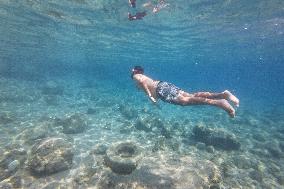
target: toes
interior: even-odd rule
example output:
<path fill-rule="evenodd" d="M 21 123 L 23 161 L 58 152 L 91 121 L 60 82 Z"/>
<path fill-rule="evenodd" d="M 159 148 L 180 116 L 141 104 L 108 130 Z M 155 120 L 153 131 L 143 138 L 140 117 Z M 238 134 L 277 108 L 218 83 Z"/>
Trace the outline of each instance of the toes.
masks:
<path fill-rule="evenodd" d="M 230 117 L 234 118 L 235 116 L 235 111 L 233 110 L 230 112 L 229 113 Z"/>

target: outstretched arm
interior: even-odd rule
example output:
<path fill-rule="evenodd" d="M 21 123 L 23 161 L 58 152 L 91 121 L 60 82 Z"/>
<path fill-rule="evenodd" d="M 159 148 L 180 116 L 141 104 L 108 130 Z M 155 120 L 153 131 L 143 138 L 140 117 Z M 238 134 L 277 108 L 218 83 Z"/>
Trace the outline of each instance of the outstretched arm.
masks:
<path fill-rule="evenodd" d="M 152 102 L 156 103 L 157 102 L 155 98 L 151 95 L 150 91 L 146 85 L 144 83 L 143 86 L 142 86 L 147 95 L 150 99 Z"/>

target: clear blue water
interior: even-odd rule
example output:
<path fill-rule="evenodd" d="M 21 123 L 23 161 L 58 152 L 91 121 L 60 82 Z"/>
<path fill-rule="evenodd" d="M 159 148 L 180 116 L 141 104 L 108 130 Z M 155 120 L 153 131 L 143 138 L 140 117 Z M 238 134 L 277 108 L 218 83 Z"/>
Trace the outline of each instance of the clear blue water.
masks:
<path fill-rule="evenodd" d="M 192 153 L 199 158 L 214 162 L 221 171 L 223 166 L 211 160 L 218 155 L 229 162 L 235 156 L 244 156 L 260 161 L 265 167 L 260 180 L 250 175 L 251 180 L 241 182 L 244 169 L 237 166 L 238 170 L 226 177 L 222 171 L 222 185 L 226 188 L 243 186 L 250 188 L 254 186 L 262 188 L 282 188 L 284 181 L 283 163 L 284 91 L 283 73 L 284 69 L 284 0 L 237 1 L 227 0 L 223 1 L 195 0 L 191 1 L 179 0 L 166 0 L 170 5 L 156 14 L 141 6 L 148 1 L 137 0 L 137 9 L 129 7 L 127 0 L 52 0 L 48 1 L 34 0 L 0 0 L 0 38 L 1 114 L 11 116 L 15 121 L 1 121 L 0 132 L 2 129 L 1 152 L 7 151 L 9 145 L 23 145 L 17 138 L 27 128 L 40 122 L 44 116 L 65 117 L 74 113 L 82 114 L 97 134 L 89 136 L 89 143 L 83 138 L 88 138 L 83 134 L 69 136 L 80 143 L 73 142 L 76 152 L 70 174 L 64 174 L 59 178 L 68 179 L 73 178 L 71 172 L 76 172 L 81 165 L 77 158 L 83 156 L 79 149 L 92 150 L 97 142 L 111 144 L 124 139 L 130 139 L 138 143 L 147 139 L 148 134 L 137 130 L 127 134 L 118 132 L 121 122 L 133 124 L 135 120 L 122 117 L 118 107 L 122 103 L 140 115 L 148 111 L 163 120 L 182 123 L 186 119 L 190 124 L 179 126 L 186 128 L 187 135 L 172 134 L 186 150 L 178 159 Z M 136 65 L 144 66 L 146 74 L 158 80 L 169 81 L 190 92 L 231 90 L 240 100 L 240 106 L 237 110 L 235 119 L 231 119 L 221 110 L 209 107 L 179 107 L 159 102 L 163 109 L 155 109 L 145 95 L 137 90 L 130 77 L 130 69 Z M 242 151 L 235 152 L 217 151 L 211 156 L 202 151 L 194 151 L 195 143 L 182 141 L 188 138 L 193 127 L 200 123 L 217 128 L 223 128 L 240 138 Z M 275 154 L 264 156 L 254 156 L 252 148 L 266 149 L 272 137 L 279 157 L 275 159 Z M 42 91 L 50 80 L 64 89 L 63 94 L 47 96 Z M 132 21 L 127 20 L 127 12 L 133 12 L 147 10 L 147 14 L 142 20 Z M 25 172 L 26 160 L 10 177 L 20 176 L 24 183 L 29 175 Z M 92 181 L 80 187 L 104 186 L 101 180 L 93 177 Z M 24 188 L 35 187 L 45 178 L 32 178 L 31 185 L 23 184 Z M 183 181 L 173 179 L 174 186 L 168 188 L 183 188 Z M 255 133 L 264 137 L 263 146 L 253 139 Z M 95 115 L 86 114 L 86 110 L 91 107 L 99 107 Z M 133 179 L 146 188 L 154 188 L 158 186 Z M 106 175 L 109 168 L 102 166 L 97 174 Z M 112 176 L 114 184 L 119 181 L 127 185 L 125 181 L 118 176 Z M 110 124 L 113 129 L 105 130 L 98 126 Z M 21 146 L 28 152 L 32 144 Z M 151 154 L 148 150 L 148 155 L 159 158 L 158 154 Z M 0 184 L 7 184 L 7 180 L 1 179 Z M 247 172 L 260 169 L 257 165 L 259 169 L 251 168 Z M 160 137 L 153 132 L 153 138 Z M 149 139 L 149 145 L 156 142 Z M 136 188 L 128 183 L 130 188 Z M 171 153 L 165 150 L 164 154 Z M 92 140 L 95 135 L 97 140 Z M 137 140 L 140 135 L 144 136 Z M 6 170 L 5 166 L 0 169 Z M 67 187 L 72 185 L 68 182 Z"/>

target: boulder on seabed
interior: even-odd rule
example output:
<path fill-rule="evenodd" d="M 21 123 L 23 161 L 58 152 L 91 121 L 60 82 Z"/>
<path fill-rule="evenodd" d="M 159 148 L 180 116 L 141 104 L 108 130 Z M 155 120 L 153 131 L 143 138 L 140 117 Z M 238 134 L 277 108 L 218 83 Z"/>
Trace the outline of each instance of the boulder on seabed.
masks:
<path fill-rule="evenodd" d="M 278 141 L 274 140 L 271 140 L 264 145 L 266 149 L 267 149 L 270 154 L 271 157 L 274 158 L 279 159 L 283 157 L 284 155 L 284 153 L 282 153 L 281 148 L 281 146 L 280 146 Z"/>
<path fill-rule="evenodd" d="M 159 150 L 164 151 L 168 151 L 168 150 L 176 152 L 176 153 L 179 152 L 180 148 L 180 143 L 179 141 L 174 139 L 175 138 L 168 139 L 164 137 L 158 137 L 156 141 L 154 143 L 152 150 L 152 152 L 161 151 Z"/>
<path fill-rule="evenodd" d="M 204 126 L 200 125 L 197 126 L 193 128 L 193 132 L 194 138 L 198 141 L 203 142 L 207 145 L 211 145 L 217 148 L 219 148 L 225 150 L 236 150 L 240 149 L 241 144 L 240 143 L 237 139 L 234 134 L 228 133 L 228 132 L 221 129 L 216 129 L 208 128 Z"/>
<path fill-rule="evenodd" d="M 118 108 L 120 112 L 125 118 L 129 120 L 137 118 L 138 114 L 136 110 L 132 109 L 128 106 L 126 105 L 122 105 L 121 103 Z"/>
<path fill-rule="evenodd" d="M 75 114 L 70 116 L 66 118 L 60 119 L 61 118 L 57 118 L 55 121 L 55 125 L 64 127 L 63 128 L 63 133 L 68 134 L 75 134 L 84 132 L 88 126 L 86 121 L 84 119 L 80 114 Z"/>
<path fill-rule="evenodd" d="M 45 122 L 41 122 L 37 123 L 37 126 L 33 127 L 29 127 L 22 131 L 17 137 L 18 140 L 23 140 L 25 144 L 27 144 L 31 145 L 35 143 L 35 142 L 44 138 L 46 138 L 52 135 L 55 135 L 56 133 L 54 129 L 49 123 Z"/>
<path fill-rule="evenodd" d="M 94 114 L 98 113 L 98 109 L 92 108 L 91 107 L 87 109 L 87 114 L 91 115 Z"/>
<path fill-rule="evenodd" d="M 9 189 L 22 188 L 22 178 L 19 176 L 11 176 L 10 178 L 5 180 L 1 182 L 0 183 L 0 188 L 3 189 Z"/>
<path fill-rule="evenodd" d="M 44 139 L 38 143 L 33 146 L 29 155 L 28 162 L 28 166 L 32 174 L 37 176 L 48 175 L 69 169 L 72 165 L 73 157 L 74 156 L 72 144 L 65 139 L 63 138 L 58 138 L 54 137 L 52 138 L 48 138 Z"/>
<path fill-rule="evenodd" d="M 160 118 L 153 116 L 148 116 L 144 117 L 139 117 L 136 121 L 134 125 L 134 127 L 138 130 L 142 130 L 146 132 L 155 132 L 160 134 L 166 138 L 172 138 L 171 133 L 168 128 L 167 128 L 165 123 Z"/>
<path fill-rule="evenodd" d="M 148 123 L 150 122 L 143 120 L 145 119 L 139 118 L 138 118 L 135 123 L 134 126 L 137 130 L 142 130 L 146 132 L 148 132 L 152 131 L 152 125 Z"/>

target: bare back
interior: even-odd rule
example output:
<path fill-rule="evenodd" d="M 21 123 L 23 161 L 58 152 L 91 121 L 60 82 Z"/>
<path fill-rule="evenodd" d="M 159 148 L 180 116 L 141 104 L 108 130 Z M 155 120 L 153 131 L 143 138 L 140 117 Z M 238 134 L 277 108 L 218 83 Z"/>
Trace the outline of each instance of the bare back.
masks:
<path fill-rule="evenodd" d="M 156 100 L 157 98 L 156 90 L 157 86 L 157 85 L 159 82 L 160 81 L 156 81 L 145 75 L 141 74 L 135 74 L 133 78 L 136 82 L 137 85 L 147 93 L 147 89 L 149 90 L 150 94 L 146 94 L 155 98 Z"/>

